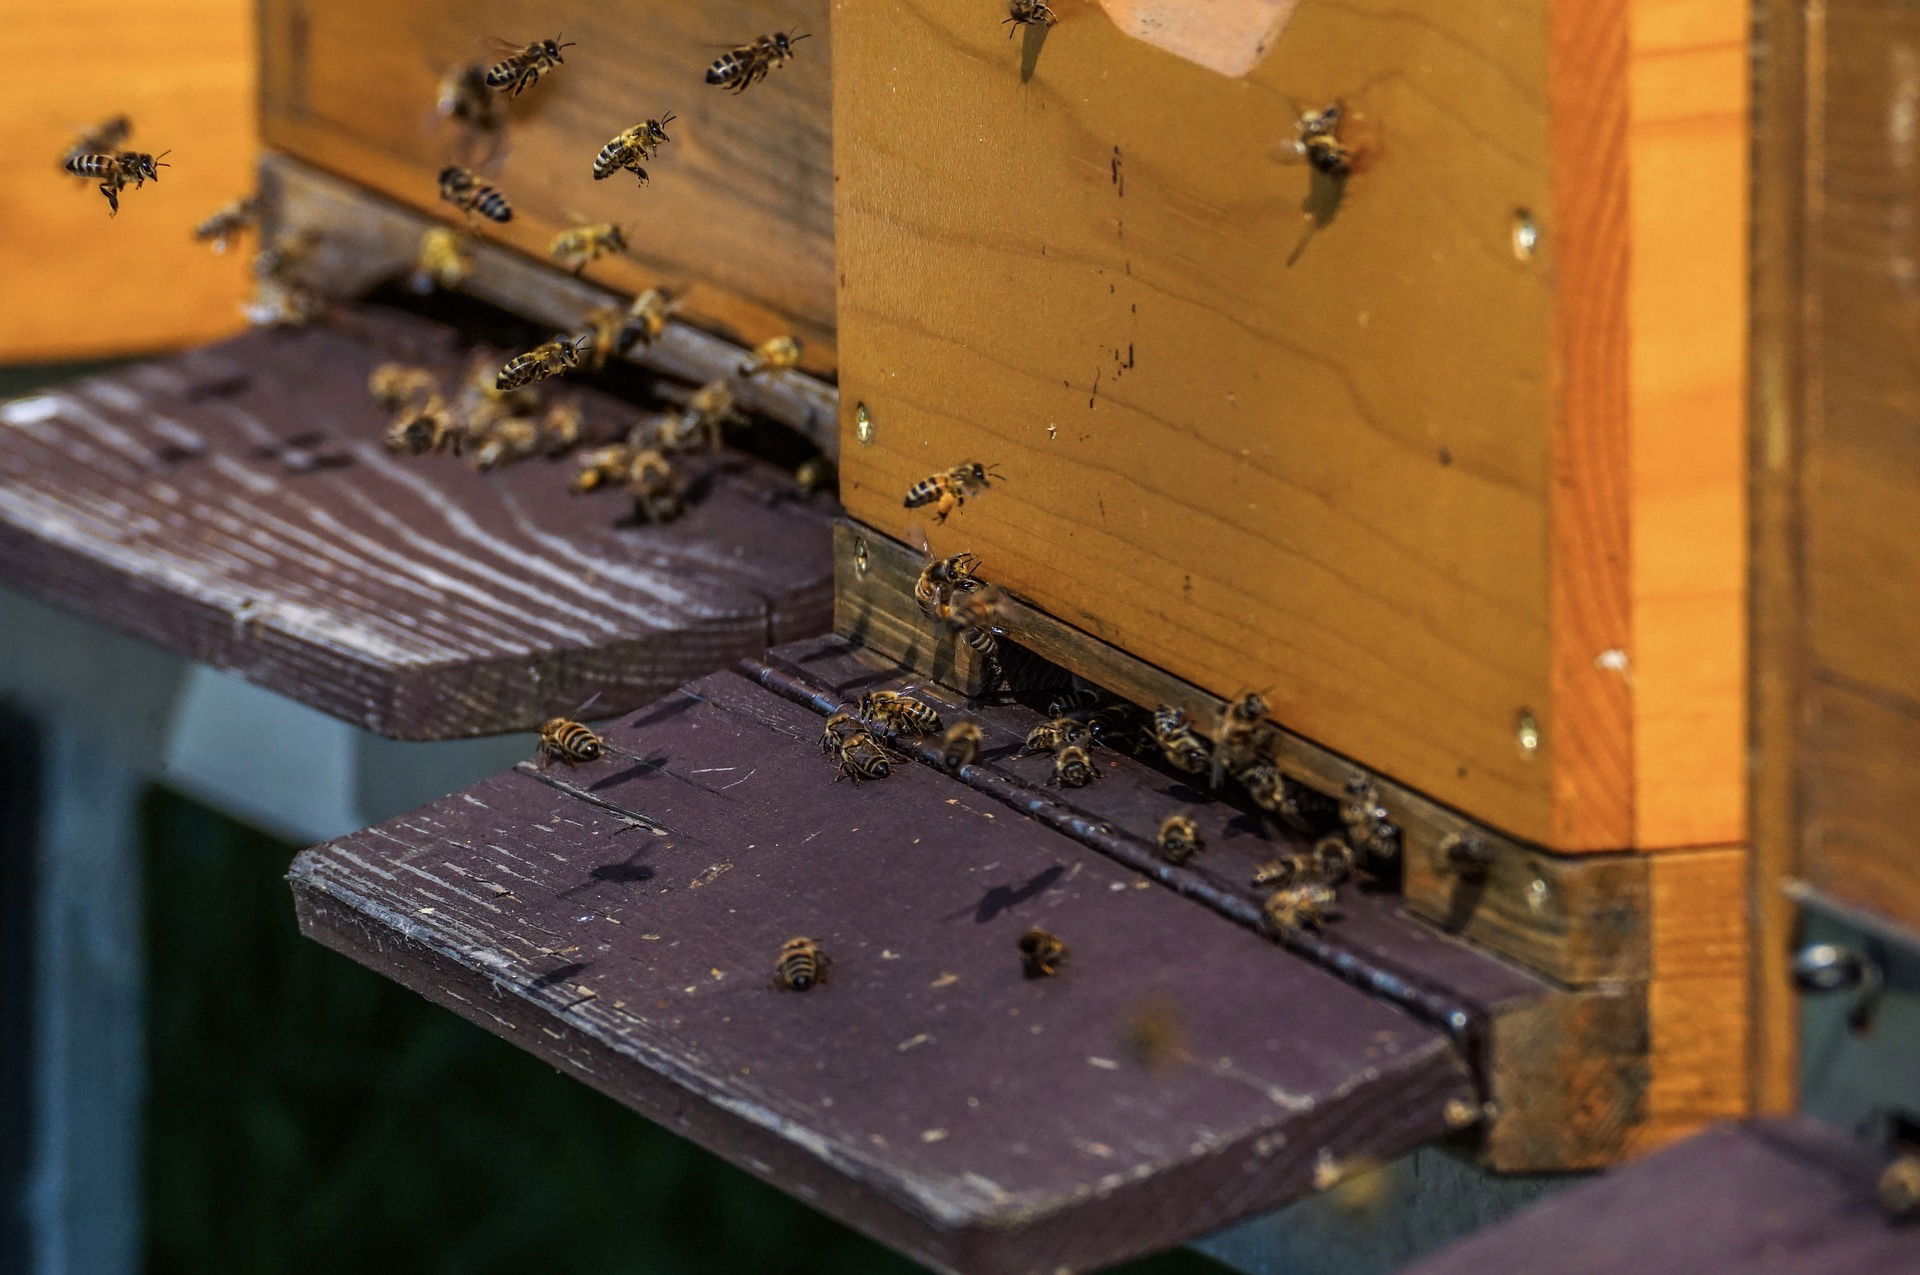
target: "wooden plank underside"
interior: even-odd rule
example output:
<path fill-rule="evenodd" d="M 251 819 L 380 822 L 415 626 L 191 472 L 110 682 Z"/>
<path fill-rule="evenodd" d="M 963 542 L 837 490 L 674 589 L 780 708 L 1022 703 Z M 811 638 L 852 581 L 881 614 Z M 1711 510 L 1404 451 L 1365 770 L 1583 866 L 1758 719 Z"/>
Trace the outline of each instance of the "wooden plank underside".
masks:
<path fill-rule="evenodd" d="M 1447 1104 L 1474 1100 L 1466 1069 L 1441 1032 L 938 772 L 909 764 L 877 784 L 837 783 L 816 748 L 819 715 L 730 673 L 712 675 L 611 728 L 609 739 L 637 755 L 559 774 L 524 766 L 406 817 L 303 853 L 289 877 L 307 931 L 832 1213 L 943 1270 L 1038 1273 L 1093 1267 L 1170 1245 L 1287 1199 L 1354 1159 L 1386 1156 L 1445 1134 Z M 816 937 L 835 960 L 830 983 L 804 995 L 771 988 L 773 955 L 792 934 Z M 1045 924 L 1072 948 L 1066 972 L 1050 981 L 1022 978 L 1014 940 L 1028 925 Z M 1131 1024 L 1166 1022 L 1179 1042 L 1157 1067 L 1127 1045 Z"/>
<path fill-rule="evenodd" d="M 1574 1190 L 1463 1241 L 1405 1275 L 1519 1275 L 1547 1271 L 1560 1275 L 1751 1275 L 1790 1271 L 1798 1275 L 1909 1275 L 1920 1270 L 1920 1234 L 1890 1224 L 1875 1202 L 1874 1183 L 1881 1164 L 1870 1149 L 1830 1127 L 1803 1118 L 1716 1129 Z"/>
<path fill-rule="evenodd" d="M 621 711 L 768 643 L 823 630 L 830 616 L 829 502 L 799 503 L 779 470 L 729 453 L 713 462 L 710 483 L 682 519 L 662 527 L 631 525 L 629 503 L 617 495 L 583 499 L 568 494 L 569 464 L 535 459 L 486 475 L 451 457 L 398 458 L 380 445 L 386 420 L 364 388 L 372 366 L 391 358 L 428 364 L 456 379 L 467 361 L 454 329 L 428 319 L 363 305 L 301 332 L 255 333 L 0 406 L 0 580 L 390 736 L 433 739 L 523 728 L 599 694 L 602 711 Z M 606 394 L 564 385 L 554 398 L 579 397 L 592 437 L 624 433 L 638 411 Z"/>

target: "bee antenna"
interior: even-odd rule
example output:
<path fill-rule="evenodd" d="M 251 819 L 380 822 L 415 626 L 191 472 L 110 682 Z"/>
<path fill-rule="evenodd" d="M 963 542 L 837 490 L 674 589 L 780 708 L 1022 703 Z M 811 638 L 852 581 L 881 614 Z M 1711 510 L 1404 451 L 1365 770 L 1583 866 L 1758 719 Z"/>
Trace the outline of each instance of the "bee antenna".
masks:
<path fill-rule="evenodd" d="M 171 153 L 171 147 L 169 149 L 160 153 L 160 155 L 154 157 L 154 161 L 157 166 L 164 157 L 164 156 Z M 172 165 L 163 165 L 167 167 Z"/>
<path fill-rule="evenodd" d="M 798 42 L 811 37 L 811 33 L 806 33 L 789 37 L 789 44 Z"/>

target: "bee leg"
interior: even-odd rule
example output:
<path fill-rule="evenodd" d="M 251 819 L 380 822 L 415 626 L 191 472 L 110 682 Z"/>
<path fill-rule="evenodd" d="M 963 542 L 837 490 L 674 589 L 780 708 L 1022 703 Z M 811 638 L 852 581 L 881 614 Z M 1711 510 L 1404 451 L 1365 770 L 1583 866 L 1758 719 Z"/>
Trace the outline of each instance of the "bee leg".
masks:
<path fill-rule="evenodd" d="M 109 184 L 103 183 L 98 187 L 108 201 L 110 208 L 110 217 L 117 216 L 118 204 L 117 191 Z"/>

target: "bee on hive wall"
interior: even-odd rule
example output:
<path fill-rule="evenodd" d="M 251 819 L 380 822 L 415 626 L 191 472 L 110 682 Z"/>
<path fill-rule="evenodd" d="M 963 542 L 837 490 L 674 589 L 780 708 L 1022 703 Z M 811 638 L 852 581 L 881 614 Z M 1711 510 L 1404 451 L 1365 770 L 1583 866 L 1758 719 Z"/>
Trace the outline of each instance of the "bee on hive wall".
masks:
<path fill-rule="evenodd" d="M 801 353 L 801 343 L 791 335 L 781 335 L 770 339 L 751 352 L 738 368 L 739 374 L 744 377 L 783 372 L 797 366 Z"/>
<path fill-rule="evenodd" d="M 1009 32 L 1010 38 L 1024 27 L 1037 24 L 1051 27 L 1058 19 L 1045 0 L 1009 0 L 1009 17 L 1001 23 L 1012 28 Z"/>
<path fill-rule="evenodd" d="M 504 44 L 500 46 L 505 55 L 485 72 L 484 83 L 487 88 L 506 93 L 509 98 L 515 98 L 539 82 L 542 77 L 564 62 L 562 51 L 576 42 L 561 42 L 557 36 L 518 47 Z"/>
<path fill-rule="evenodd" d="M 947 558 L 929 561 L 923 568 L 917 579 L 914 592 L 916 602 L 924 613 L 930 616 L 941 616 L 954 591 L 972 587 L 980 562 L 978 555 L 963 551 Z"/>
<path fill-rule="evenodd" d="M 706 73 L 706 83 L 741 93 L 794 55 L 793 45 L 811 36 L 805 34 L 775 33 L 761 36 L 750 43 L 738 46 L 723 54 L 711 64 Z"/>
<path fill-rule="evenodd" d="M 1204 848 L 1204 840 L 1193 820 L 1184 814 L 1173 814 L 1164 819 L 1158 829 L 1157 842 L 1162 858 L 1174 864 L 1182 864 Z"/>
<path fill-rule="evenodd" d="M 587 265 L 604 256 L 626 253 L 628 246 L 625 230 L 618 224 L 604 222 L 577 225 L 556 235 L 550 243 L 550 253 L 558 263 L 569 268 L 576 277 L 582 274 Z"/>
<path fill-rule="evenodd" d="M 910 509 L 931 504 L 935 506 L 935 521 L 943 523 L 952 512 L 963 505 L 968 495 L 990 486 L 990 479 L 1002 479 L 993 467 L 971 460 L 944 472 L 920 480 L 910 487 L 903 500 L 904 507 Z"/>
<path fill-rule="evenodd" d="M 1317 171 L 1328 177 L 1342 179 L 1352 174 L 1355 163 L 1355 151 L 1341 141 L 1339 133 L 1344 113 L 1344 107 L 1337 102 L 1322 109 L 1303 113 L 1296 123 L 1297 134 L 1294 145 L 1298 154 Z"/>
<path fill-rule="evenodd" d="M 158 181 L 157 167 L 171 166 L 161 162 L 170 150 L 157 155 L 132 151 L 97 152 L 74 152 L 69 154 L 64 165 L 68 173 L 98 182 L 98 188 L 109 203 L 110 217 L 117 216 L 120 192 L 129 184 L 140 190 L 148 180 Z"/>
<path fill-rule="evenodd" d="M 1024 975 L 1030 979 L 1055 976 L 1069 954 L 1067 947 L 1058 937 L 1039 927 L 1033 927 L 1024 932 L 1019 938 L 1016 945 L 1021 957 Z"/>
<path fill-rule="evenodd" d="M 578 469 L 570 484 L 570 489 L 577 494 L 588 494 L 603 487 L 626 483 L 636 450 L 625 443 L 608 445 L 589 450 L 578 457 Z"/>
<path fill-rule="evenodd" d="M 593 176 L 596 181 L 604 180 L 621 171 L 629 171 L 635 175 L 639 185 L 648 185 L 649 177 L 641 161 L 652 161 L 660 145 L 671 140 L 665 130 L 665 125 L 674 121 L 675 115 L 670 112 L 660 118 L 646 120 L 632 126 L 608 141 L 596 155 L 593 165 Z"/>
<path fill-rule="evenodd" d="M 582 357 L 582 345 L 565 337 L 559 337 L 514 357 L 501 367 L 496 378 L 495 387 L 501 391 L 511 391 L 579 368 Z"/>
<path fill-rule="evenodd" d="M 224 205 L 195 226 L 192 233 L 195 241 L 208 243 L 216 255 L 224 254 L 233 238 L 258 222 L 258 199 L 249 195 Z"/>
<path fill-rule="evenodd" d="M 470 170 L 459 166 L 447 166 L 439 173 L 439 191 L 442 199 L 460 209 L 470 217 L 476 215 L 498 223 L 505 223 L 512 219 L 513 211 L 504 194 L 494 187 L 484 182 Z"/>
<path fill-rule="evenodd" d="M 775 966 L 775 986 L 783 990 L 803 992 L 826 981 L 830 960 L 816 941 L 804 936 L 795 936 L 783 945 Z"/>
<path fill-rule="evenodd" d="M 829 757 L 837 756 L 845 738 L 851 734 L 864 729 L 856 715 L 841 710 L 829 716 L 824 722 L 820 746 L 823 755 Z"/>
<path fill-rule="evenodd" d="M 1227 773 L 1238 774 L 1265 761 L 1263 733 L 1264 720 L 1270 710 L 1267 701 L 1257 692 L 1245 691 L 1223 706 L 1217 719 L 1213 751 L 1212 784 L 1217 788 Z"/>

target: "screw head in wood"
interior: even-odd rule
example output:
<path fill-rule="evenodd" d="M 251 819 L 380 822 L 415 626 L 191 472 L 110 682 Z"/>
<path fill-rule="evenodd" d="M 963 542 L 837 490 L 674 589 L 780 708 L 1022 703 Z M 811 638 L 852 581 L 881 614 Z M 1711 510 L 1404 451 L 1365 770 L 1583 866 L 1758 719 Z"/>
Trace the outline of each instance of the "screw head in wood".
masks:
<path fill-rule="evenodd" d="M 1545 912 L 1551 900 L 1551 885 L 1543 876 L 1535 876 L 1529 883 L 1525 891 L 1525 899 L 1530 912 L 1538 916 Z"/>
<path fill-rule="evenodd" d="M 855 542 L 853 551 L 856 574 L 861 577 L 865 577 L 871 568 L 868 544 L 863 538 L 858 538 Z"/>
<path fill-rule="evenodd" d="M 858 442 L 864 445 L 870 445 L 873 437 L 873 423 L 870 411 L 865 402 L 860 402 L 855 405 L 854 418 L 855 434 Z"/>
<path fill-rule="evenodd" d="M 1526 207 L 1515 210 L 1512 228 L 1512 248 L 1517 259 L 1523 262 L 1531 262 L 1538 247 L 1540 235 L 1538 225 L 1532 213 Z"/>
<path fill-rule="evenodd" d="M 1541 728 L 1537 719 L 1531 710 L 1522 708 L 1516 716 L 1516 739 L 1522 753 L 1530 759 L 1537 755 L 1542 744 Z"/>

